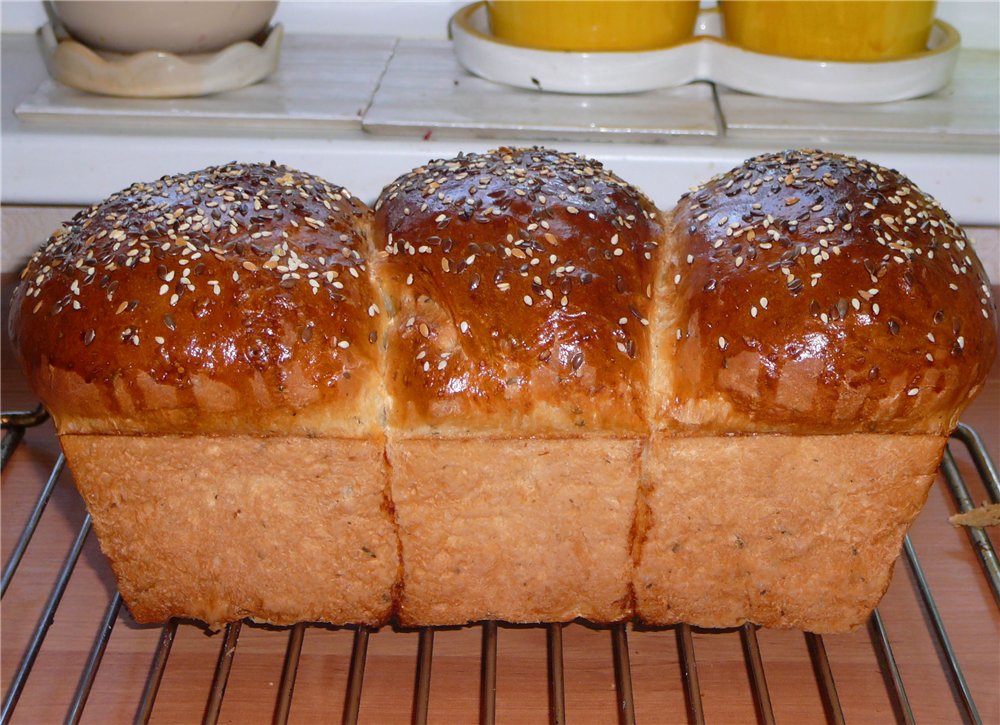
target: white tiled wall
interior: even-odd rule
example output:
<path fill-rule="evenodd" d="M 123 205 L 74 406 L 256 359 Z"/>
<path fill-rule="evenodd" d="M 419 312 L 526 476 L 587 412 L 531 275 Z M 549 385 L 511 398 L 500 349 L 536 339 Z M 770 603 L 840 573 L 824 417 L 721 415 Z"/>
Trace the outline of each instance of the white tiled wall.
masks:
<path fill-rule="evenodd" d="M 288 31 L 301 33 L 372 34 L 417 38 L 445 38 L 448 19 L 453 12 L 472 0 L 328 0 L 322 3 L 297 0 L 281 0 L 277 15 Z M 1000 3 L 995 0 L 939 0 L 937 15 L 958 28 L 963 37 L 963 45 L 968 48 L 1000 49 Z M 4 32 L 31 32 L 46 20 L 39 0 L 1 0 L 0 5 L 0 25 Z M 715 2 L 703 0 L 702 6 L 713 6 Z"/>

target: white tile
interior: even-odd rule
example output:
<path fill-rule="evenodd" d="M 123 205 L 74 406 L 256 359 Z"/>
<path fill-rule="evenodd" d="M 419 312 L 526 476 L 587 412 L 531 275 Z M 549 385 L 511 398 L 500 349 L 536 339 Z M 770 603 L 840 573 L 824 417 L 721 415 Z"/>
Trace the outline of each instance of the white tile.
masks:
<path fill-rule="evenodd" d="M 137 124 L 180 130 L 214 128 L 224 121 L 226 129 L 261 128 L 276 132 L 287 131 L 360 129 L 362 115 L 373 94 L 396 41 L 393 37 L 310 35 L 285 35 L 278 70 L 266 80 L 253 86 L 205 97 L 173 99 L 128 99 L 93 95 L 64 86 L 49 79 L 14 110 L 22 121 L 52 125 L 117 126 L 135 128 Z"/>
<path fill-rule="evenodd" d="M 1000 228 L 994 227 L 967 227 L 965 229 L 981 262 L 993 286 L 1000 285 Z"/>
<path fill-rule="evenodd" d="M 922 98 L 881 104 L 829 104 L 766 98 L 740 93 L 718 85 L 718 95 L 728 138 L 779 141 L 786 146 L 801 144 L 885 142 L 942 146 L 959 145 L 995 148 L 1000 140 L 1000 51 L 963 49 L 960 53 L 953 80 L 944 90 Z"/>
<path fill-rule="evenodd" d="M 505 138 L 647 142 L 668 142 L 674 140 L 710 140 L 718 134 L 717 116 L 711 85 L 704 83 L 638 94 L 616 95 L 570 95 L 523 90 L 494 83 L 471 75 L 459 65 L 449 42 L 408 40 L 401 39 L 363 123 L 366 131 L 399 136 Z"/>

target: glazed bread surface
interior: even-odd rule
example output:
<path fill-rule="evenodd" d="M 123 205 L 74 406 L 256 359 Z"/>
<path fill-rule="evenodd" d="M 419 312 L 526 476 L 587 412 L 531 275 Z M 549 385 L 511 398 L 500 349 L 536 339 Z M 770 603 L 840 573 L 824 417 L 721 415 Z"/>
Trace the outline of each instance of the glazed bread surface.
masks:
<path fill-rule="evenodd" d="M 24 269 L 12 303 L 9 333 L 31 383 L 54 418 L 60 433 L 240 433 L 381 435 L 379 416 L 381 373 L 377 339 L 381 333 L 380 299 L 368 270 L 370 210 L 345 190 L 315 177 L 278 165 L 232 164 L 134 185 L 81 213 L 55 233 Z"/>
<path fill-rule="evenodd" d="M 391 306 L 386 382 L 389 399 L 389 427 L 401 435 L 579 435 L 593 432 L 644 435 L 646 422 L 650 306 L 661 232 L 655 208 L 646 198 L 595 161 L 547 149 L 504 149 L 434 161 L 403 176 L 385 188 L 375 206 L 375 237 L 386 244 L 377 264 L 379 280 Z"/>
<path fill-rule="evenodd" d="M 996 309 L 984 271 L 966 235 L 940 205 L 900 173 L 851 157 L 806 150 L 762 155 L 698 187 L 682 198 L 667 220 L 669 250 L 656 301 L 658 360 L 653 376 L 657 408 L 653 427 L 695 434 L 771 432 L 817 434 L 857 432 L 947 434 L 983 384 L 996 353 Z"/>

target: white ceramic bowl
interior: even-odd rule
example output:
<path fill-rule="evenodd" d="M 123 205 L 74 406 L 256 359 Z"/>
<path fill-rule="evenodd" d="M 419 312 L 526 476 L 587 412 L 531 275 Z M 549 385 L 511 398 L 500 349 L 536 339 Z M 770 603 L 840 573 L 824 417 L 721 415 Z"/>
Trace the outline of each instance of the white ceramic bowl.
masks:
<path fill-rule="evenodd" d="M 935 20 L 927 50 L 892 61 L 855 63 L 802 60 L 745 51 L 722 38 L 719 13 L 712 9 L 700 13 L 692 39 L 666 49 L 634 52 L 569 52 L 541 50 L 513 45 L 494 38 L 489 28 L 485 2 L 478 2 L 456 11 L 449 24 L 457 59 L 466 69 L 482 78 L 526 89 L 583 94 L 607 94 L 639 92 L 687 84 L 695 79 L 716 82 L 739 91 L 783 98 L 826 102 L 865 103 L 894 101 L 926 95 L 944 87 L 952 77 L 959 50 L 960 36 L 947 22 Z"/>
<path fill-rule="evenodd" d="M 115 1 L 89 0 L 64 0 L 51 3 L 61 23 L 71 35 L 91 48 L 126 53 L 136 53 L 152 50 L 181 54 L 194 54 L 216 51 L 239 41 L 250 39 L 267 26 L 277 7 L 277 1 L 206 0 L 202 1 L 119 0 Z"/>

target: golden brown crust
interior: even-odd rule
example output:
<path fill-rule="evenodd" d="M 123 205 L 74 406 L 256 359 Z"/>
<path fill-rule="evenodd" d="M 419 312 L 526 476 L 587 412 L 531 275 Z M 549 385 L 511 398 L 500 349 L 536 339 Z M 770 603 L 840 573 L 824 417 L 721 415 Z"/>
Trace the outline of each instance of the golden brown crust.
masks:
<path fill-rule="evenodd" d="M 898 173 L 855 158 L 812 151 L 790 151 L 760 156 L 686 194 L 667 221 L 670 252 L 657 301 L 660 362 L 656 377 L 658 412 L 655 426 L 696 433 L 769 431 L 820 433 L 859 431 L 948 433 L 984 381 L 996 349 L 996 309 L 985 274 L 964 232 L 938 204 Z"/>
<path fill-rule="evenodd" d="M 506 149 L 431 162 L 399 178 L 385 189 L 375 206 L 375 238 L 385 241 L 385 251 L 377 265 L 379 280 L 394 311 L 388 338 L 387 387 L 391 399 L 390 426 L 404 434 L 497 432 L 507 436 L 605 431 L 643 432 L 646 427 L 646 388 L 651 287 L 659 251 L 660 230 L 653 205 L 637 191 L 593 161 L 547 149 Z"/>
<path fill-rule="evenodd" d="M 281 625 L 301 621 L 382 624 L 391 616 L 400 569 L 394 521 L 387 507 L 383 441 L 308 437 L 65 435 L 60 437 L 74 478 L 92 516 L 101 547 L 109 559 L 129 609 L 137 622 L 157 622 L 176 616 L 195 618 L 214 626 L 248 617 Z"/>
<path fill-rule="evenodd" d="M 370 211 L 345 190 L 317 178 L 278 165 L 233 164 L 134 185 L 80 214 L 59 230 L 30 261 L 14 294 L 10 324 L 11 337 L 30 380 L 63 432 L 310 433 L 366 434 L 378 431 L 380 303 L 368 270 Z"/>
<path fill-rule="evenodd" d="M 887 589 L 905 532 L 923 506 L 947 439 L 930 435 L 781 435 L 681 437 L 663 433 L 653 435 L 646 467 L 648 478 L 635 578 L 636 616 L 650 624 L 686 623 L 708 627 L 733 627 L 749 621 L 768 627 L 802 629 L 815 632 L 847 631 L 862 625 Z"/>
<path fill-rule="evenodd" d="M 643 443 L 639 440 L 600 438 L 499 440 L 476 437 L 390 440 L 388 447 L 391 481 L 403 554 L 403 589 L 397 617 L 405 625 L 450 625 L 491 618 L 514 622 L 569 621 L 579 617 L 606 623 L 630 618 L 632 565 L 629 541 L 634 514 Z"/>

